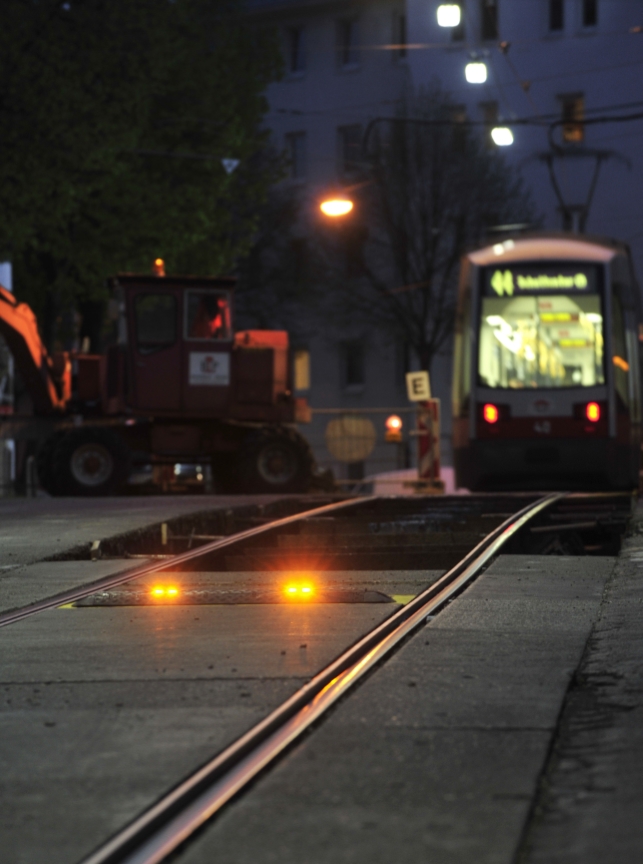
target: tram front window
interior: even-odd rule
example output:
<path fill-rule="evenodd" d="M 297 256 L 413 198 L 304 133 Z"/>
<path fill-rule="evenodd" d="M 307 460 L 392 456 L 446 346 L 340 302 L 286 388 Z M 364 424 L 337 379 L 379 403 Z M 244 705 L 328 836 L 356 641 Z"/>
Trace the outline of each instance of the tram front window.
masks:
<path fill-rule="evenodd" d="M 479 350 L 479 379 L 482 386 L 497 388 L 516 388 L 589 387 L 604 384 L 603 343 L 603 321 L 600 298 L 597 294 L 577 295 L 550 294 L 513 297 L 482 297 Z"/>

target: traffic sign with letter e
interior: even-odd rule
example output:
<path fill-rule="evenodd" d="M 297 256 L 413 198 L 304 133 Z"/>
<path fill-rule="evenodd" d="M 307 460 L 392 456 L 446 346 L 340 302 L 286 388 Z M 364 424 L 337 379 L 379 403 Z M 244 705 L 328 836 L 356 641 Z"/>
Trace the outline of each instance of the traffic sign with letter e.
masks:
<path fill-rule="evenodd" d="M 414 402 L 425 401 L 431 398 L 431 394 L 429 374 L 425 369 L 421 371 L 406 373 L 407 394 L 409 400 Z"/>

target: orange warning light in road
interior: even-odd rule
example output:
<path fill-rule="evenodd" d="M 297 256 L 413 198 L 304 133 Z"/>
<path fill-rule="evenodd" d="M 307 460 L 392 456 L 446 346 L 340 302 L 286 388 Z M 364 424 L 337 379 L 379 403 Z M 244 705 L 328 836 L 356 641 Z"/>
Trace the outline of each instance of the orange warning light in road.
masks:
<path fill-rule="evenodd" d="M 178 587 L 174 586 L 165 586 L 157 585 L 152 588 L 150 592 L 151 596 L 156 599 L 167 599 L 176 597 L 180 594 Z"/>
<path fill-rule="evenodd" d="M 298 600 L 310 599 L 314 593 L 314 589 L 312 585 L 306 582 L 307 583 L 289 583 L 285 588 L 285 593 L 289 599 Z"/>

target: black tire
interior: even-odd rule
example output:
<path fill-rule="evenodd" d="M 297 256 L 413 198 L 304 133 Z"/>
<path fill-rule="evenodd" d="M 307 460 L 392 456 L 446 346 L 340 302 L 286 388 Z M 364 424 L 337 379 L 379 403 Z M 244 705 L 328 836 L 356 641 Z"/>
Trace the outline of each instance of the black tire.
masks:
<path fill-rule="evenodd" d="M 239 491 L 249 493 L 301 493 L 309 490 L 313 474 L 314 459 L 311 449 L 303 437 L 293 429 L 266 427 L 250 434 L 243 443 L 239 456 L 238 469 Z"/>
<path fill-rule="evenodd" d="M 53 458 L 56 447 L 67 433 L 64 431 L 57 431 L 42 443 L 37 452 L 36 457 L 36 468 L 39 486 L 52 496 L 59 494 L 55 482 L 53 466 Z"/>
<path fill-rule="evenodd" d="M 120 437 L 106 428 L 76 428 L 64 435 L 55 448 L 53 455 L 53 468 L 54 484 L 58 495 L 92 497 L 113 494 L 126 482 L 130 472 L 130 452 Z"/>

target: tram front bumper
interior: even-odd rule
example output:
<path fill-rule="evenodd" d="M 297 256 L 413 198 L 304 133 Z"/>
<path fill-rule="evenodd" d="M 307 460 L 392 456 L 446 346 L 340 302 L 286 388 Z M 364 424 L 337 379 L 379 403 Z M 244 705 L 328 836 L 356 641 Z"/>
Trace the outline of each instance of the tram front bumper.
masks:
<path fill-rule="evenodd" d="M 457 485 L 474 491 L 538 489 L 629 489 L 638 486 L 638 454 L 629 447 L 607 438 L 584 440 L 571 438 L 546 440 L 520 439 L 477 440 L 470 442 L 468 447 L 455 450 L 454 455 Z"/>

